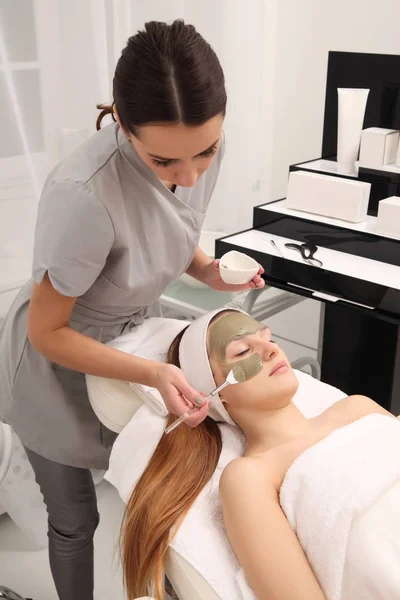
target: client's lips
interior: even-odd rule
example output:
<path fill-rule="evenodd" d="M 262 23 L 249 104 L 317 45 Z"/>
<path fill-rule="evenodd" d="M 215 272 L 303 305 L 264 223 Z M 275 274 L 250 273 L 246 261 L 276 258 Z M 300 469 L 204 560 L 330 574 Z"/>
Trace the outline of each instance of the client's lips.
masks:
<path fill-rule="evenodd" d="M 280 362 L 276 364 L 273 368 L 270 373 L 270 376 L 274 375 L 276 373 L 282 369 L 282 367 L 285 367 L 284 371 L 285 370 L 289 367 L 285 361 L 280 361 Z"/>

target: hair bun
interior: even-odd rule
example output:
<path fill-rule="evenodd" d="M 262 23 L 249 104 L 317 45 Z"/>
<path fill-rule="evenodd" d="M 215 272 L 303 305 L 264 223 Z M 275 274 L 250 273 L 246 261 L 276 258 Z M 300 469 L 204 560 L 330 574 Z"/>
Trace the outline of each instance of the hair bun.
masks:
<path fill-rule="evenodd" d="M 110 105 L 104 104 L 99 104 L 97 105 L 97 109 L 101 110 L 101 111 L 96 121 L 96 128 L 98 132 L 101 128 L 101 123 L 103 119 L 106 115 L 111 114 L 112 118 L 115 123 L 116 121 L 114 114 L 114 103 Z"/>

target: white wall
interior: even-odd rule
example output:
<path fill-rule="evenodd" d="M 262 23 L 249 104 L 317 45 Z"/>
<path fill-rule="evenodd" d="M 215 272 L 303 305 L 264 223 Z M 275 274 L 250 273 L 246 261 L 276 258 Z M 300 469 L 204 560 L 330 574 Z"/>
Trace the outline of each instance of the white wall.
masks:
<path fill-rule="evenodd" d="M 279 0 L 275 53 L 274 122 L 271 200 L 283 197 L 286 191 L 289 164 L 319 157 L 321 152 L 327 64 L 329 50 L 396 54 L 400 54 L 400 0 L 381 0 L 377 2 L 367 2 L 363 0 L 336 0 L 332 2 L 328 0 Z"/>

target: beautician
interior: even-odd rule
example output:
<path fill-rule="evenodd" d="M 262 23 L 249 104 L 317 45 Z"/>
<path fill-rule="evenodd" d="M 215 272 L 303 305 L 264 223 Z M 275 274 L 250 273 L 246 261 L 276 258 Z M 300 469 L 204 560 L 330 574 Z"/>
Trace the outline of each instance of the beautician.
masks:
<path fill-rule="evenodd" d="M 262 268 L 250 284 L 235 287 L 224 284 L 219 275 L 218 261 L 211 261 L 197 245 L 206 212 L 218 175 L 224 150 L 223 127 L 226 103 L 223 71 L 213 50 L 193 27 L 178 21 L 169 26 L 163 23 L 147 23 L 145 30 L 130 38 L 118 62 L 113 83 L 114 103 L 102 110 L 97 122 L 98 130 L 103 116 L 109 112 L 116 122 L 100 130 L 52 171 L 44 186 L 37 217 L 32 278 L 21 291 L 7 316 L 0 343 L 0 420 L 10 423 L 23 442 L 44 497 L 49 515 L 49 554 L 54 579 L 60 600 L 91 600 L 93 596 L 93 536 L 99 520 L 91 469 L 106 469 L 114 435 L 97 420 L 88 400 L 84 373 L 145 384 L 159 389 L 171 414 L 182 414 L 188 408 L 184 398 L 194 404 L 201 390 L 193 390 L 178 367 L 132 356 L 104 345 L 143 320 L 168 284 L 185 272 L 216 290 L 241 290 L 263 286 Z M 206 402 L 186 423 L 194 427 L 206 417 L 208 409 Z"/>

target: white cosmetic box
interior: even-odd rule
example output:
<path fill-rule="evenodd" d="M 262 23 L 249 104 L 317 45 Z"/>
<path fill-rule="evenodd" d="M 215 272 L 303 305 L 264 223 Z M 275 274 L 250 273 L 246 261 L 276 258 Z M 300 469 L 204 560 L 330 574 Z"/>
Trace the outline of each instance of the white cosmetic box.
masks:
<path fill-rule="evenodd" d="M 373 127 L 362 130 L 359 165 L 372 166 L 388 165 L 395 162 L 396 158 L 396 154 L 399 142 L 399 133 L 397 130 Z"/>
<path fill-rule="evenodd" d="M 356 223 L 364 221 L 367 215 L 371 184 L 366 182 L 355 181 L 350 179 L 300 171 L 290 172 L 287 195 L 287 207 L 297 210 Z"/>
<path fill-rule="evenodd" d="M 395 238 L 400 239 L 400 197 L 393 196 L 388 198 L 387 198 L 380 201 L 378 206 L 377 227 L 377 233 Z"/>

